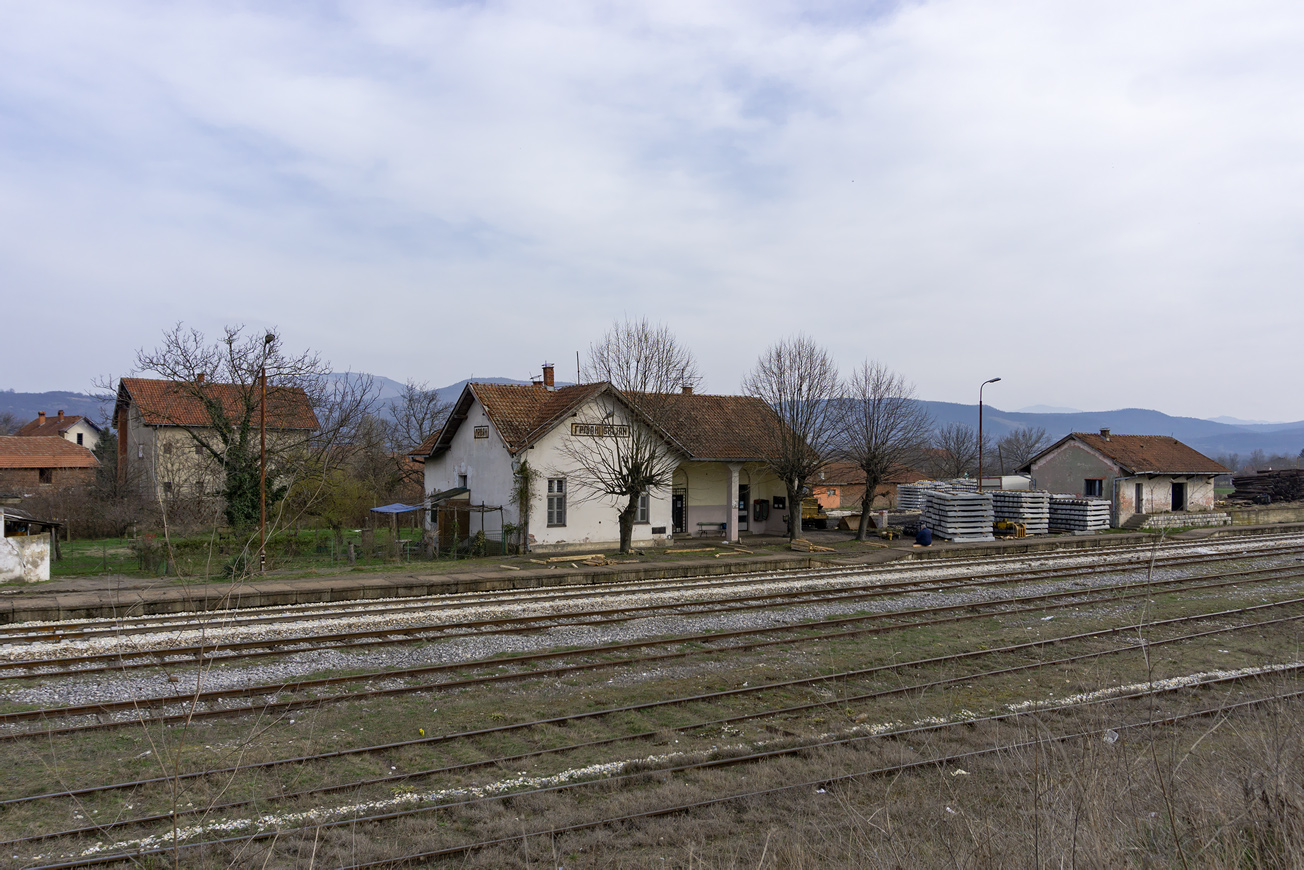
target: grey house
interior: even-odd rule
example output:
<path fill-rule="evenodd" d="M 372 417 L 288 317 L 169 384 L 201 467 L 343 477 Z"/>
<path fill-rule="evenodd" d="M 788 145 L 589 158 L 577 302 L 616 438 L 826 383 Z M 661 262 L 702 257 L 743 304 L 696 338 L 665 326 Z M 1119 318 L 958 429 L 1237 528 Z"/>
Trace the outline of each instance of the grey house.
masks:
<path fill-rule="evenodd" d="M 1214 476 L 1230 472 L 1225 467 L 1170 436 L 1136 435 L 1113 435 L 1108 428 L 1097 433 L 1072 433 L 1040 453 L 1018 469 L 1033 476 L 1034 486 L 1052 492 L 1107 499 L 1111 502 L 1112 526 L 1139 525 L 1135 517 L 1167 512 L 1210 511 L 1215 507 Z"/>

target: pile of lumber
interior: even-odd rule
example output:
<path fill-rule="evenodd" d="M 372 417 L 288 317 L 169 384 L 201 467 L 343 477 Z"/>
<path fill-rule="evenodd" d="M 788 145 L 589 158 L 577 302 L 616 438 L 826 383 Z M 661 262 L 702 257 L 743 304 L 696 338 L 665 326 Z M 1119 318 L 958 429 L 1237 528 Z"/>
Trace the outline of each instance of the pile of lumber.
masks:
<path fill-rule="evenodd" d="M 797 538 L 792 541 L 790 547 L 791 550 L 802 552 L 837 552 L 834 548 L 815 545 L 809 540 Z"/>
<path fill-rule="evenodd" d="M 1264 504 L 1304 500 L 1304 469 L 1280 469 L 1278 470 L 1262 470 L 1250 475 L 1240 475 L 1233 477 L 1234 492 L 1227 500 L 1249 503 Z"/>
<path fill-rule="evenodd" d="M 991 493 L 933 490 L 926 493 L 921 523 L 932 530 L 934 536 L 953 541 L 992 541 L 994 517 Z"/>
<path fill-rule="evenodd" d="M 1109 527 L 1111 506 L 1109 501 L 1101 499 L 1083 498 L 1065 495 L 1053 495 L 1050 501 L 1049 525 L 1052 529 L 1075 532 L 1086 532 L 1102 530 Z"/>

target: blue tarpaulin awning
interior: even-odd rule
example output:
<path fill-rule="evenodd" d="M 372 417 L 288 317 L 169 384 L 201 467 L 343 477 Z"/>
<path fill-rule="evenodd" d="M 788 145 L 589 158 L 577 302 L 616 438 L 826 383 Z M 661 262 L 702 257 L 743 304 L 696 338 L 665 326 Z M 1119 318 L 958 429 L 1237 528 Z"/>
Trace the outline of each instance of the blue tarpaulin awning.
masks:
<path fill-rule="evenodd" d="M 423 506 L 417 505 L 416 506 L 399 503 L 371 508 L 371 512 L 393 514 L 423 510 Z"/>

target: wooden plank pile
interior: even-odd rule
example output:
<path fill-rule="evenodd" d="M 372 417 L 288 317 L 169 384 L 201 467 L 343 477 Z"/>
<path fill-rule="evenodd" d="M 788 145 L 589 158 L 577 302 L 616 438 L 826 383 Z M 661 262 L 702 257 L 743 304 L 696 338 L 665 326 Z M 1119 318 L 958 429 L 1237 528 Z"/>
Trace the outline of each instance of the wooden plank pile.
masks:
<path fill-rule="evenodd" d="M 1108 529 L 1110 522 L 1110 502 L 1102 499 L 1083 498 L 1066 495 L 1053 495 L 1050 500 L 1049 511 L 1049 528 L 1057 530 L 1076 532 L 1087 532 Z"/>
<path fill-rule="evenodd" d="M 947 491 L 938 489 L 926 493 L 921 523 L 931 529 L 934 535 L 950 541 L 994 541 L 993 526 L 994 520 L 992 498 L 989 493 Z"/>
<path fill-rule="evenodd" d="M 1277 470 L 1262 470 L 1250 475 L 1239 475 L 1232 478 L 1235 492 L 1228 497 L 1228 501 L 1233 501 L 1257 504 L 1266 504 L 1304 500 L 1304 469 L 1279 469 Z"/>
<path fill-rule="evenodd" d="M 792 541 L 790 545 L 791 550 L 802 552 L 827 552 L 829 553 L 836 552 L 835 548 L 828 547 L 817 545 L 806 539 L 797 538 Z"/>
<path fill-rule="evenodd" d="M 1050 493 L 1043 490 L 1030 491 L 1026 490 L 1014 491 L 996 490 L 990 492 L 993 500 L 994 519 L 998 521 L 1003 520 L 1024 525 L 1027 535 L 1043 535 L 1048 533 L 1050 524 Z"/>

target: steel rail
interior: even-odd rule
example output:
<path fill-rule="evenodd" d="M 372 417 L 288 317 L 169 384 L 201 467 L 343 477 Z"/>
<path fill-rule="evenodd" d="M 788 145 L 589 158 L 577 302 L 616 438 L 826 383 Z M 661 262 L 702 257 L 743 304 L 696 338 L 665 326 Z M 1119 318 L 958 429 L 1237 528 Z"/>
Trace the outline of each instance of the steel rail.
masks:
<path fill-rule="evenodd" d="M 83 620 L 48 623 L 22 634 L 8 634 L 0 625 L 0 643 L 45 643 L 163 632 L 173 629 L 181 631 L 195 630 L 196 625 L 224 630 L 268 624 L 365 615 L 380 615 L 427 610 L 436 603 L 441 610 L 557 601 L 646 591 L 649 585 L 660 583 L 652 592 L 725 588 L 769 582 L 786 582 L 871 573 L 894 573 L 923 567 L 923 563 L 913 562 L 874 566 L 854 566 L 786 572 L 755 572 L 718 581 L 692 580 L 667 586 L 663 581 L 645 581 L 635 584 L 570 587 L 562 594 L 540 590 L 535 594 L 510 593 L 511 597 L 479 596 L 468 601 L 460 596 L 422 596 L 418 602 L 384 603 L 385 599 L 370 599 L 376 603 L 361 607 L 353 601 L 334 606 L 310 605 L 310 609 L 288 611 L 283 607 L 258 608 L 262 611 L 279 611 L 274 615 L 246 615 L 239 610 L 199 611 L 175 618 L 129 617 L 116 620 L 112 625 L 101 625 L 102 620 Z M 1105 573 L 1134 566 L 1183 564 L 1271 557 L 1259 552 L 1235 551 L 1217 554 L 1167 555 L 1156 559 L 1142 554 L 1110 565 L 1088 567 L 1080 573 Z M 1063 573 L 1063 566 L 1007 571 L 1001 569 L 969 575 L 976 579 L 1013 573 L 1024 576 Z M 1052 554 L 1049 558 L 1067 560 L 1082 558 L 1079 550 Z M 1287 554 L 1304 550 L 1304 545 L 1275 548 L 1272 553 Z M 972 562 L 990 568 L 991 558 Z M 1027 556 L 1005 557 L 1020 562 L 1031 561 Z M 1182 544 L 1186 548 L 1203 548 L 1209 544 Z M 210 614 L 225 614 L 221 619 L 201 619 Z M 950 562 L 946 567 L 964 567 Z"/>
<path fill-rule="evenodd" d="M 185 704 L 186 712 L 43 730 L 0 733 L 0 741 L 113 728 L 147 723 L 156 724 L 258 713 L 282 712 L 344 701 L 463 687 L 579 672 L 631 664 L 745 651 L 772 646 L 825 640 L 857 635 L 1083 605 L 1161 594 L 1170 586 L 1194 591 L 1299 578 L 1304 573 L 1296 572 L 1252 580 L 1192 584 L 1189 580 L 1152 581 L 1091 589 L 1091 593 L 1105 593 L 1092 599 L 1081 589 L 987 601 L 893 611 L 790 625 L 652 639 L 560 652 L 548 652 L 305 681 L 272 686 L 258 686 L 57 708 L 41 709 L 0 714 L 0 725 L 57 717 L 97 715 L 162 706 Z M 851 630 L 635 657 L 620 660 L 549 667 L 544 669 L 340 694 L 301 700 L 207 710 L 195 710 L 196 704 L 231 698 L 270 695 L 373 680 L 387 680 L 482 667 L 494 667 L 668 645 L 706 642 L 808 630 L 821 627 L 870 622 L 966 610 L 960 615 L 896 625 L 863 627 Z M 1047 608 L 1044 603 L 1057 599 L 1073 599 Z M 1007 606 L 1039 601 L 1036 606 Z M 1129 588 L 1138 591 L 1118 595 Z"/>
<path fill-rule="evenodd" d="M 873 674 L 1002 654 L 1006 654 L 1182 622 L 1197 621 L 1276 605 L 1258 605 L 1253 608 L 1132 625 L 992 649 L 877 666 L 864 669 L 605 710 L 412 741 L 375 748 L 383 751 L 410 745 L 441 743 L 474 736 L 679 705 L 863 677 Z M 1303 620 L 1304 614 L 1145 641 L 1124 646 L 880 690 L 675 726 L 672 731 L 683 733 L 735 723 L 825 709 L 832 705 L 844 705 L 1058 666 L 1227 633 L 1248 631 Z M 264 796 L 265 800 L 279 802 L 466 771 L 477 768 L 501 766 L 532 758 L 649 739 L 660 732 L 646 731 L 513 755 L 332 785 L 296 792 Z M 2 848 L 66 837 L 96 834 L 194 815 L 229 811 L 253 803 L 252 798 L 232 802 L 51 832 L 0 842 Z M 171 785 L 205 776 L 220 776 L 304 761 L 304 758 L 170 776 L 0 801 L 0 806 L 64 799 L 164 783 Z M 307 760 L 327 760 L 361 753 L 360 749 L 307 757 Z"/>
<path fill-rule="evenodd" d="M 44 679 L 145 668 L 167 668 L 194 663 L 198 667 L 257 658 L 287 656 L 330 645 L 339 650 L 403 644 L 415 639 L 444 640 L 470 636 L 483 637 L 489 627 L 496 634 L 526 633 L 545 628 L 617 624 L 652 615 L 693 616 L 878 598 L 913 592 L 939 592 L 976 587 L 985 588 L 1033 582 L 1025 573 L 975 578 L 904 581 L 769 593 L 699 601 L 662 603 L 569 613 L 554 613 L 449 623 L 428 624 L 231 642 L 218 642 L 158 649 L 124 651 L 51 658 L 0 661 L 0 681 L 39 677 Z M 1056 568 L 1053 576 L 1067 581 L 1098 574 L 1127 574 L 1111 567 L 1088 569 L 1067 574 Z M 1242 576 L 1283 569 L 1276 567 L 1208 575 L 1190 575 L 1186 578 Z M 109 663 L 92 667 L 71 667 L 66 664 Z M 1192 560 L 1189 564 L 1203 564 L 1201 560 Z M 1230 561 L 1220 557 L 1208 561 Z"/>
<path fill-rule="evenodd" d="M 368 816 L 333 820 L 291 829 L 278 828 L 240 836 L 94 856 L 83 856 L 68 862 L 30 866 L 26 870 L 57 870 L 130 861 L 153 855 L 169 855 L 206 848 L 246 844 L 283 837 L 288 833 L 303 833 L 360 824 L 371 824 L 513 799 L 571 791 L 596 785 L 608 786 L 645 779 L 649 773 L 663 775 L 745 764 L 878 739 L 897 739 L 906 736 L 1066 710 L 1078 710 L 1099 704 L 1154 696 L 1262 676 L 1258 674 L 1225 676 L 1180 687 L 1162 687 L 1093 701 L 920 726 L 869 735 L 857 735 L 744 755 L 717 758 L 598 779 L 588 780 Z M 908 771 L 1052 743 L 1101 735 L 1106 729 L 1094 729 L 931 758 L 839 775 L 747 793 L 730 795 L 551 830 L 555 833 L 673 813 L 748 797 L 765 796 L 804 787 L 821 786 L 866 776 Z M 1193 711 L 1112 726 L 1112 730 L 1129 730 L 1164 725 L 1304 696 L 1304 691 L 1295 691 Z M 505 842 L 516 842 L 532 833 L 348 866 L 344 870 L 393 865 L 460 854 Z"/>

